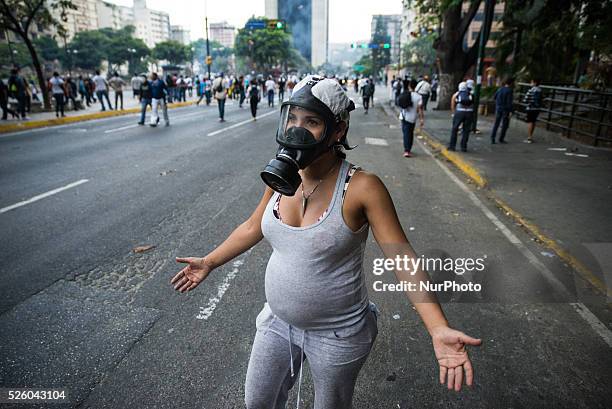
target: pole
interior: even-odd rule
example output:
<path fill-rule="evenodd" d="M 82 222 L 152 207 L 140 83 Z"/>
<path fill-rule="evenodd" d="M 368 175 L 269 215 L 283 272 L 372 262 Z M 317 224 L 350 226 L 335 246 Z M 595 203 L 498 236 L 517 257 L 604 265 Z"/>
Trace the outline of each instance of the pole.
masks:
<path fill-rule="evenodd" d="M 210 49 L 208 31 L 208 20 L 206 15 L 205 20 L 206 40 L 207 60 L 207 65 L 208 79 L 211 80 L 211 66 L 212 65 L 208 64 L 208 56 L 210 56 Z"/>
<path fill-rule="evenodd" d="M 484 10 L 485 18 L 481 27 L 477 67 L 477 73 L 476 86 L 474 92 L 474 111 L 472 125 L 472 131 L 477 132 L 477 126 L 479 102 L 484 64 L 484 55 L 487 41 L 488 41 L 491 26 L 494 13 L 495 0 L 485 0 L 485 12 Z"/>

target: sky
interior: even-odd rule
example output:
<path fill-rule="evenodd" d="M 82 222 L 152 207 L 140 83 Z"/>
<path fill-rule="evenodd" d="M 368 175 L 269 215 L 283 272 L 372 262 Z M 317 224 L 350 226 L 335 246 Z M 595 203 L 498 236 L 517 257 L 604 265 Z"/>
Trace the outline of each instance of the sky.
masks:
<path fill-rule="evenodd" d="M 206 2 L 202 0 L 147 0 L 147 8 L 168 12 L 170 16 L 170 24 L 175 25 L 181 25 L 191 30 L 191 39 L 204 38 L 204 30 L 205 2 L 207 10 L 209 23 L 226 21 L 240 29 L 252 15 L 261 16 L 265 14 L 265 0 L 210 0 Z M 329 43 L 349 43 L 369 39 L 372 14 L 401 14 L 402 0 L 329 0 Z M 112 3 L 128 6 L 132 6 L 132 0 L 106 0 Z"/>

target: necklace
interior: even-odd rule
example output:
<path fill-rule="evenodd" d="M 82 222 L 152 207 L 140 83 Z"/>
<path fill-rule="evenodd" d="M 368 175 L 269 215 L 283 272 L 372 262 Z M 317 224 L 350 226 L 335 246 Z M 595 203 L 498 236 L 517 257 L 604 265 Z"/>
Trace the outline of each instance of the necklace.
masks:
<path fill-rule="evenodd" d="M 308 200 L 327 176 L 336 168 L 337 164 L 336 162 L 330 169 L 323 177 L 319 179 L 319 180 L 312 190 L 311 190 L 309 194 L 306 195 L 304 192 L 304 187 L 303 183 L 301 184 L 302 204 L 302 217 L 304 217 L 306 209 L 308 204 Z"/>

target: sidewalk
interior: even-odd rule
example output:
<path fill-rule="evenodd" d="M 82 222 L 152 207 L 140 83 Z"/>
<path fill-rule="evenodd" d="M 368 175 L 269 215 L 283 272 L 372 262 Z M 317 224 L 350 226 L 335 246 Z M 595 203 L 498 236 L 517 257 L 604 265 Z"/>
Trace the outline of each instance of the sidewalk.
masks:
<path fill-rule="evenodd" d="M 425 128 L 422 133 L 423 139 L 437 152 L 456 166 L 473 182 L 485 191 L 486 195 L 508 216 L 528 231 L 536 239 L 553 251 L 541 253 L 548 257 L 558 256 L 563 262 L 569 265 L 596 290 L 593 294 L 597 297 L 607 293 L 607 303 L 612 301 L 612 220 L 610 209 L 612 201 L 612 151 L 580 144 L 539 127 L 535 131 L 533 144 L 524 143 L 527 133 L 526 124 L 513 118 L 506 135 L 507 144 L 490 144 L 492 117 L 479 117 L 478 124 L 480 134 L 471 134 L 467 153 L 447 151 L 451 128 L 451 111 L 434 111 L 429 108 L 425 115 Z"/>
<path fill-rule="evenodd" d="M 29 120 L 10 119 L 0 122 L 0 134 L 4 133 L 55 125 L 59 125 L 69 123 L 135 113 L 140 111 L 140 104 L 137 98 L 133 98 L 132 90 L 126 90 L 123 94 L 123 110 L 110 110 L 106 101 L 105 102 L 106 111 L 101 111 L 101 103 L 98 101 L 83 109 L 75 111 L 73 110 L 65 110 L 65 117 L 56 118 L 55 111 L 34 113 L 28 114 Z M 186 102 L 168 104 L 170 108 L 183 106 L 192 104 L 198 99 L 194 89 L 193 97 L 186 96 Z M 114 109 L 115 107 L 115 93 L 111 90 L 109 97 Z M 71 102 L 68 106 L 72 107 Z"/>

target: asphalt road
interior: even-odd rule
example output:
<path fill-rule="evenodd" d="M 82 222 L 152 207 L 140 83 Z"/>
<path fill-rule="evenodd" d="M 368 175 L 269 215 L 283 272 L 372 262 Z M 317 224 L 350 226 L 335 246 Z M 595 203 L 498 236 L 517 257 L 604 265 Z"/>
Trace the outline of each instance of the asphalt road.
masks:
<path fill-rule="evenodd" d="M 216 107 L 190 107 L 170 110 L 171 127 L 139 127 L 134 115 L 0 136 L 0 360 L 0 387 L 66 388 L 72 408 L 243 408 L 244 381 L 257 315 L 265 302 L 263 278 L 271 247 L 264 241 L 214 273 L 191 294 L 177 294 L 168 281 L 178 269 L 174 256 L 204 255 L 218 244 L 256 207 L 264 188 L 258 174 L 275 153 L 274 135 L 278 112 L 261 104 L 257 122 L 251 122 L 248 107 L 226 106 L 226 123 L 218 123 Z M 453 327 L 484 340 L 482 347 L 470 349 L 476 373 L 474 387 L 456 394 L 439 385 L 431 343 L 417 315 L 402 293 L 373 291 L 373 281 L 395 282 L 392 276 L 372 274 L 372 260 L 382 255 L 370 234 L 364 266 L 372 300 L 380 307 L 379 336 L 358 381 L 354 401 L 354 408 L 608 408 L 612 395 L 609 385 L 612 363 L 609 311 L 590 295 L 576 275 L 488 203 L 484 195 L 424 149 L 417 139 L 414 158 L 402 159 L 401 133 L 394 115 L 377 103 L 367 116 L 360 107 L 353 114 L 348 139 L 359 147 L 349 153 L 349 160 L 380 176 L 390 190 L 406 233 L 418 252 L 429 256 L 484 258 L 487 267 L 480 276 L 433 273 L 436 280 L 452 279 L 482 283 L 482 293 L 443 294 L 444 309 Z M 312 379 L 305 371 L 302 407 L 313 407 Z M 11 206 L 63 187 L 69 188 L 9 210 Z M 134 253 L 138 246 L 155 246 L 145 252 Z M 295 391 L 290 392 L 290 406 L 295 405 Z"/>

